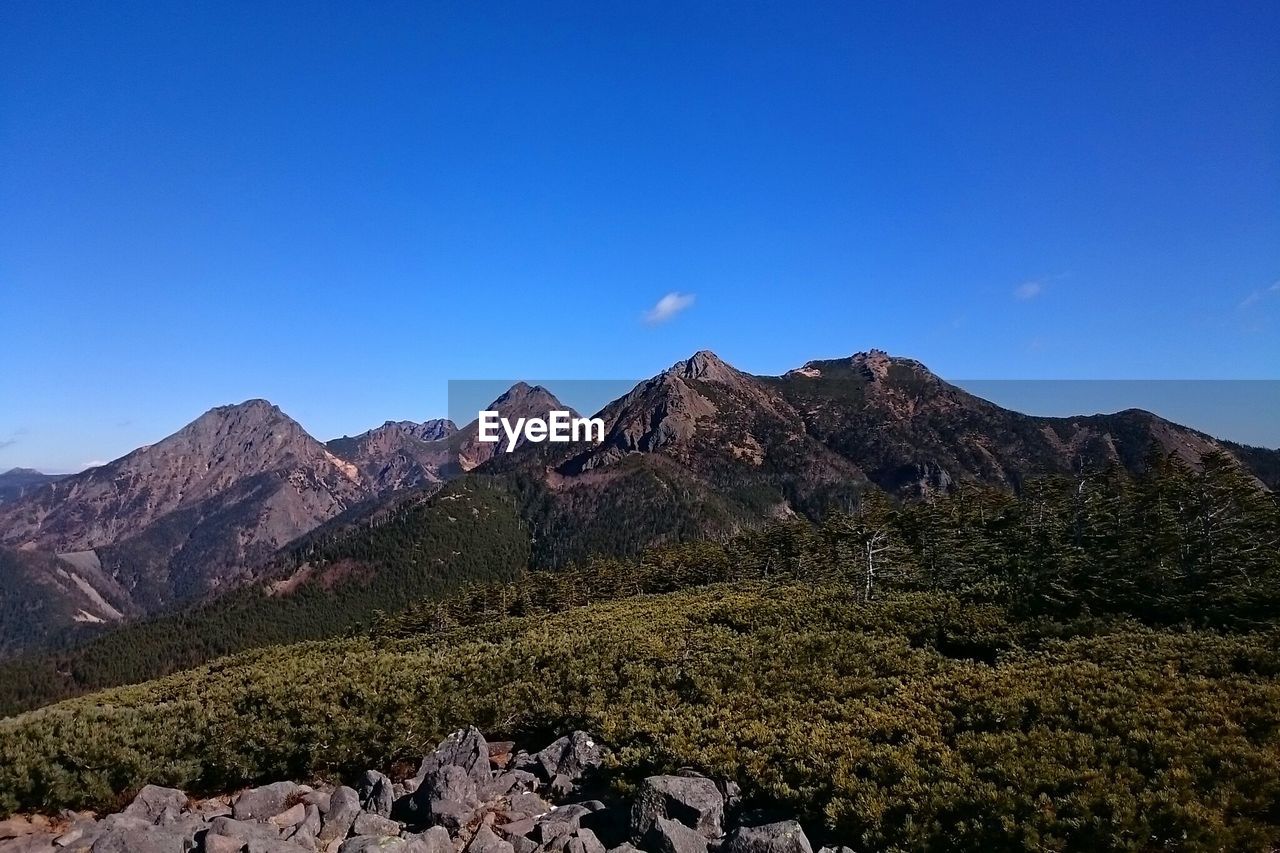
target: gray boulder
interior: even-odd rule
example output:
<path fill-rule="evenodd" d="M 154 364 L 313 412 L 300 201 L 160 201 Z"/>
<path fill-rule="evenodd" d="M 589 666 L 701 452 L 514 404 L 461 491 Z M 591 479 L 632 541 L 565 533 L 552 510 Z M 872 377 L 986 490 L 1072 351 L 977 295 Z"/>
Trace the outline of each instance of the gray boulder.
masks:
<path fill-rule="evenodd" d="M 571 781 L 577 781 L 589 770 L 600 766 L 603 760 L 600 747 L 586 732 L 576 731 L 569 735 L 560 738 L 534 756 L 544 778 L 549 781 L 560 775 L 567 777 Z"/>
<path fill-rule="evenodd" d="M 724 800 L 715 783 L 708 778 L 683 776 L 656 776 L 645 779 L 632 807 L 632 837 L 640 844 L 662 818 L 675 820 L 696 831 L 706 838 L 719 838 L 723 833 Z"/>
<path fill-rule="evenodd" d="M 424 779 L 445 766 L 461 767 L 471 779 L 478 784 L 490 781 L 490 766 L 488 745 L 480 731 L 473 726 L 452 733 L 439 745 L 433 753 L 425 757 L 415 777 L 418 781 Z"/>
<path fill-rule="evenodd" d="M 477 830 L 466 849 L 466 853 L 514 853 L 514 849 L 511 843 L 498 837 L 487 824 L 482 824 Z"/>
<path fill-rule="evenodd" d="M 269 824 L 253 821 L 242 821 L 226 817 L 217 817 L 210 822 L 206 838 L 217 836 L 238 840 L 242 845 L 252 841 L 260 841 L 264 842 L 280 840 L 280 833 Z"/>
<path fill-rule="evenodd" d="M 405 853 L 454 853 L 453 841 L 445 827 L 435 826 L 421 833 L 405 837 L 408 843 Z"/>
<path fill-rule="evenodd" d="M 355 819 L 361 812 L 359 796 L 355 790 L 346 786 L 341 786 L 332 792 L 329 802 L 329 808 L 324 817 L 322 827 L 316 838 L 322 845 L 326 842 L 345 838 L 349 833 Z"/>
<path fill-rule="evenodd" d="M 246 843 L 244 849 L 245 853 L 314 853 L 314 849 L 293 841 L 278 839 L 253 839 Z"/>
<path fill-rule="evenodd" d="M 545 846 L 563 837 L 571 836 L 580 829 L 582 818 L 592 813 L 589 809 L 576 803 L 555 808 L 537 819 L 535 827 L 534 837 Z"/>
<path fill-rule="evenodd" d="M 403 838 L 384 836 L 355 836 L 343 842 L 339 848 L 339 853 L 405 853 L 410 843 Z"/>
<path fill-rule="evenodd" d="M 363 813 L 355 819 L 352 829 L 356 835 L 400 836 L 401 825 L 395 821 L 372 813 Z"/>
<path fill-rule="evenodd" d="M 793 820 L 789 820 L 756 826 L 745 826 L 737 828 L 727 839 L 725 850 L 729 853 L 812 853 L 812 848 L 799 823 Z"/>
<path fill-rule="evenodd" d="M 361 806 L 366 811 L 384 817 L 390 817 L 395 797 L 393 783 L 386 775 L 374 770 L 368 770 L 365 774 L 358 790 Z"/>
<path fill-rule="evenodd" d="M 606 848 L 591 829 L 581 828 L 565 840 L 564 853 L 606 853 Z"/>
<path fill-rule="evenodd" d="M 519 770 L 510 770 L 500 774 L 491 780 L 478 785 L 478 793 L 481 799 L 488 801 L 515 792 L 529 792 L 537 789 L 537 777 L 531 772 Z"/>
<path fill-rule="evenodd" d="M 242 839 L 233 838 L 217 835 L 206 835 L 202 840 L 201 848 L 202 853 L 242 853 L 245 843 Z"/>
<path fill-rule="evenodd" d="M 658 817 L 653 827 L 646 835 L 646 848 L 658 853 L 708 853 L 709 842 L 707 837 L 680 822 L 663 817 Z"/>
<path fill-rule="evenodd" d="M 185 853 L 196 850 L 195 834 L 197 830 L 193 827 L 183 827 L 177 824 L 165 826 L 148 826 L 140 828 L 125 828 L 107 832 L 96 840 L 90 849 L 94 853 Z"/>
<path fill-rule="evenodd" d="M 151 785 L 146 785 L 121 813 L 126 816 L 138 818 L 150 824 L 170 824 L 188 809 L 189 799 L 182 790 Z"/>
<path fill-rule="evenodd" d="M 463 766 L 446 764 L 429 770 L 416 791 L 397 805 L 397 816 L 412 824 L 427 823 L 444 826 L 455 832 L 470 820 L 481 802 L 475 781 Z"/>
<path fill-rule="evenodd" d="M 290 799 L 305 792 L 300 790 L 298 785 L 286 781 L 274 783 L 245 791 L 234 801 L 232 808 L 233 817 L 237 820 L 265 820 L 284 811 L 291 804 Z"/>

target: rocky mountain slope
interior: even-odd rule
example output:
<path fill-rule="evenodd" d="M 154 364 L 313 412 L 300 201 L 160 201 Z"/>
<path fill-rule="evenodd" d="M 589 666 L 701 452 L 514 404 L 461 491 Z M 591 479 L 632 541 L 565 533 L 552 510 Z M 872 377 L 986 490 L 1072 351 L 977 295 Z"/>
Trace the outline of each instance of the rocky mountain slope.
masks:
<path fill-rule="evenodd" d="M 356 465 L 366 483 L 378 494 L 442 483 L 454 454 L 444 441 L 457 432 L 456 426 L 448 419 L 435 419 L 420 423 L 405 421 L 388 421 L 381 426 L 354 437 L 345 437 L 327 442 L 326 447 L 337 456 Z"/>
<path fill-rule="evenodd" d="M 391 422 L 363 434 L 322 444 L 276 407 L 261 399 L 213 409 L 170 437 L 110 463 L 45 485 L 0 509 L 0 545 L 9 556 L 0 566 L 0 611 L 25 616 L 0 622 L 0 655 L 94 630 L 105 624 L 155 612 L 263 578 L 278 581 L 281 548 L 297 540 L 305 551 L 307 533 L 326 539 L 345 523 L 365 528 L 392 514 L 399 494 L 428 495 L 443 482 L 491 458 L 497 446 L 477 442 L 475 422 L 460 431 L 449 421 Z M 510 417 L 541 415 L 562 406 L 548 391 L 520 384 L 489 405 Z M 299 567 L 289 551 L 283 559 L 290 574 Z M 309 576 L 304 564 L 289 590 Z M 340 569 L 323 574 L 326 585 Z"/>
<path fill-rule="evenodd" d="M 93 555 L 103 571 L 123 587 L 139 610 L 150 610 L 215 589 L 274 553 L 278 548 L 371 493 L 358 468 L 329 451 L 275 406 L 260 399 L 213 409 L 161 442 L 139 449 L 118 460 L 47 485 L 19 501 L 0 507 L 0 545 L 49 553 Z"/>
<path fill-rule="evenodd" d="M 525 510 L 539 542 L 535 555 L 543 564 L 561 564 L 597 552 L 628 554 L 667 540 L 725 535 L 767 519 L 799 515 L 817 519 L 831 509 L 853 507 L 862 492 L 873 486 L 907 499 L 927 498 L 967 483 L 1017 490 L 1028 478 L 1098 471 L 1110 465 L 1137 472 L 1154 446 L 1195 466 L 1207 452 L 1224 449 L 1258 477 L 1267 476 L 1266 462 L 1280 452 L 1234 447 L 1141 410 L 1068 418 L 1035 417 L 1002 408 L 942 380 L 918 362 L 872 350 L 848 358 L 810 362 L 781 376 L 754 376 L 735 369 L 710 352 L 700 352 L 639 385 L 598 413 L 606 422 L 606 441 L 596 446 L 539 446 L 496 458 L 482 470 L 524 477 L 531 497 Z"/>

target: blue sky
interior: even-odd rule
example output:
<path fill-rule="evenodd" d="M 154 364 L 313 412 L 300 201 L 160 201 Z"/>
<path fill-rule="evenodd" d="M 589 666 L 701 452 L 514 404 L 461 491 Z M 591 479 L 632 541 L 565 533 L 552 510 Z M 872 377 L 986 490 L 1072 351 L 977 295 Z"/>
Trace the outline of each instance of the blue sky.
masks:
<path fill-rule="evenodd" d="M 705 347 L 750 372 L 779 373 L 806 361 L 880 346 L 954 378 L 1280 378 L 1280 3 L 877 4 L 719 3 L 298 3 L 68 4 L 13 0 L 0 8 L 0 463 L 67 471 L 158 439 L 213 405 L 266 396 L 321 437 L 357 432 L 385 420 L 443 415 L 448 379 L 497 376 L 642 377 Z"/>

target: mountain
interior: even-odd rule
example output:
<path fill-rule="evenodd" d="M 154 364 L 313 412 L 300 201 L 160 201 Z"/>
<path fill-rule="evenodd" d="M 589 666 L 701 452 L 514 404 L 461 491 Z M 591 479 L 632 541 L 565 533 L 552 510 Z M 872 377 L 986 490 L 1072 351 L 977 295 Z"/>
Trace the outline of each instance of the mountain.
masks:
<path fill-rule="evenodd" d="M 539 385 L 531 386 L 524 382 L 518 382 L 488 405 L 487 410 L 495 411 L 513 423 L 519 418 L 546 418 L 552 410 L 568 411 L 574 416 L 578 416 L 575 411 L 566 406 L 545 388 Z M 505 451 L 506 439 L 496 443 L 479 441 L 479 425 L 476 419 L 450 438 L 451 447 L 457 474 L 470 471 L 491 460 Z"/>
<path fill-rule="evenodd" d="M 381 426 L 354 437 L 344 437 L 327 442 L 326 447 L 338 457 L 354 464 L 376 493 L 381 493 L 436 484 L 446 479 L 443 470 L 453 455 L 444 441 L 458 431 L 452 420 L 436 419 L 420 423 L 409 421 L 388 421 Z"/>
<path fill-rule="evenodd" d="M 723 536 L 766 519 L 802 515 L 816 520 L 832 508 L 849 508 L 871 485 L 907 499 L 922 499 L 973 483 L 1017 491 L 1030 478 L 1101 470 L 1112 464 L 1133 472 L 1141 470 L 1152 446 L 1176 455 L 1194 467 L 1209 451 L 1225 451 L 1264 483 L 1273 480 L 1280 451 L 1238 448 L 1141 410 L 1066 418 L 1036 417 L 1008 410 L 942 380 L 917 361 L 873 350 L 841 359 L 812 361 L 780 376 L 756 376 L 737 370 L 706 350 L 641 383 L 598 413 L 606 421 L 606 440 L 595 446 L 532 447 L 498 458 L 482 470 L 524 477 L 529 521 L 539 533 L 535 557 L 544 564 L 558 565 L 598 552 L 633 554 L 652 545 L 681 539 Z"/>
<path fill-rule="evenodd" d="M 0 504 L 16 500 L 46 484 L 60 480 L 67 475 L 46 474 L 30 468 L 14 468 L 0 474 Z"/>
<path fill-rule="evenodd" d="M 776 518 L 821 518 L 833 509 L 851 508 L 873 486 L 907 499 L 928 499 L 971 483 L 1017 491 L 1030 478 L 1101 470 L 1110 465 L 1140 471 L 1153 445 L 1194 465 L 1209 451 L 1223 450 L 1265 484 L 1274 484 L 1280 452 L 1229 445 L 1141 410 L 1066 418 L 1033 417 L 1002 408 L 942 380 L 917 361 L 874 350 L 845 358 L 813 361 L 779 376 L 757 376 L 738 370 L 708 351 L 699 352 L 638 385 L 597 413 L 606 425 L 604 441 L 593 444 L 526 443 L 507 454 L 502 443 L 479 442 L 477 421 L 458 429 L 449 421 L 390 422 L 360 435 L 320 444 L 277 408 L 261 400 L 214 409 L 166 440 L 98 468 L 48 484 L 0 509 L 0 546 L 10 549 L 9 563 L 61 602 L 46 612 L 58 624 L 36 628 L 8 619 L 2 634 L 36 637 L 146 614 L 247 585 L 249 597 L 266 595 L 308 617 L 308 629 L 254 603 L 256 624 L 280 628 L 247 632 L 280 638 L 346 626 L 368 610 L 400 607 L 399 593 L 379 592 L 390 577 L 398 589 L 422 589 L 512 570 L 504 561 L 523 535 L 532 566 L 558 567 L 598 554 L 629 556 L 663 543 L 726 537 Z M 483 512 L 504 519 L 504 548 L 486 551 L 484 524 L 443 551 L 438 531 L 459 521 L 455 493 L 431 497 L 443 484 L 461 477 L 468 483 L 486 482 L 496 495 Z M 568 408 L 544 388 L 519 382 L 488 406 L 511 420 Z M 11 582 L 0 608 L 30 608 L 32 599 Z M 216 614 L 190 619 L 223 637 L 225 618 Z M 359 592 L 368 601 L 343 615 L 342 602 Z M 201 649 L 238 647 L 216 639 Z M 469 565 L 465 554 L 494 553 Z"/>
<path fill-rule="evenodd" d="M 118 460 L 45 485 L 20 500 L 0 506 L 0 545 L 29 551 L 77 555 L 98 565 L 126 591 L 132 608 L 144 612 L 202 594 L 234 580 L 293 539 L 372 493 L 357 466 L 336 456 L 272 404 L 260 399 L 214 409 L 155 445 L 143 447 Z"/>

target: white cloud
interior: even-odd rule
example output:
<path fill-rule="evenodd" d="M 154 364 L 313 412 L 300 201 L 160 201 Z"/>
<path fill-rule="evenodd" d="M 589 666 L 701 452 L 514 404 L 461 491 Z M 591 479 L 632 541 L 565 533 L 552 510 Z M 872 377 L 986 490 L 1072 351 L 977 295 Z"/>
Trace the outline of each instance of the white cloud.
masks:
<path fill-rule="evenodd" d="M 1248 308 L 1257 304 L 1270 295 L 1280 293 L 1280 279 L 1266 288 L 1256 289 L 1248 295 L 1240 302 L 1238 307 L 1242 309 Z"/>
<path fill-rule="evenodd" d="M 1026 301 L 1034 299 L 1042 294 L 1045 286 L 1042 280 L 1035 279 L 1024 282 L 1014 289 L 1013 294 L 1014 298 L 1020 301 Z"/>
<path fill-rule="evenodd" d="M 691 306 L 695 300 L 694 294 L 685 294 L 677 292 L 671 292 L 662 297 L 655 305 L 644 314 L 644 321 L 651 325 L 661 324 L 670 320 Z"/>
<path fill-rule="evenodd" d="M 92 460 L 87 462 L 82 463 L 82 469 L 86 469 L 90 468 L 99 467 L 107 464 L 107 461 L 103 460 Z"/>

